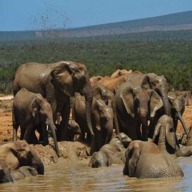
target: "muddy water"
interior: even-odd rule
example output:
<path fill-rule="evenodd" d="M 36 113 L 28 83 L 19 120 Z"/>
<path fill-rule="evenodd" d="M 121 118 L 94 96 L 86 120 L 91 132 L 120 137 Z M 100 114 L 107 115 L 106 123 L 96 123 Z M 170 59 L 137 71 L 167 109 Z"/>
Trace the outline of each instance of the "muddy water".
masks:
<path fill-rule="evenodd" d="M 4 191 L 9 192 L 19 192 L 23 191 L 32 192 L 43 192 L 47 191 L 52 192 L 58 192 L 63 191 L 72 192 L 89 192 L 87 191 L 96 192 L 96 191 L 103 192 L 113 192 L 130 191 L 132 192 L 137 191 L 142 191 L 147 192 L 152 191 L 161 192 L 159 191 L 168 192 L 177 192 L 192 191 L 192 157 L 185 158 L 179 158 L 178 161 L 184 172 L 185 176 L 182 178 L 160 179 L 142 179 L 130 178 L 122 175 L 123 165 L 115 165 L 111 167 L 106 168 L 94 169 L 88 167 L 87 163 L 79 163 L 72 166 L 67 166 L 60 162 L 58 164 L 51 167 L 47 168 L 44 176 L 40 176 L 27 178 L 23 180 L 18 181 L 12 184 L 7 183 L 0 185 L 0 192 Z"/>

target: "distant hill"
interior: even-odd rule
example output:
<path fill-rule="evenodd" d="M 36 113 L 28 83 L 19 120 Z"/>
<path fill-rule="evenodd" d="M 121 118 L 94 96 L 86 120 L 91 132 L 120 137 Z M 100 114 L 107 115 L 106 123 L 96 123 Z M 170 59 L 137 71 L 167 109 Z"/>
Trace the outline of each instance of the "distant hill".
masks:
<path fill-rule="evenodd" d="M 145 32 L 157 32 L 180 31 L 186 31 L 186 30 L 190 31 L 190 35 L 192 32 L 189 30 L 192 30 L 192 11 L 186 11 L 188 12 L 183 12 L 172 14 L 149 18 L 133 20 L 129 21 L 118 22 L 85 27 L 69 29 L 60 29 L 52 31 L 51 30 L 47 31 L 45 30 L 39 31 L 5 32 L 0 32 L 0 41 L 26 40 L 32 40 L 48 38 L 80 38 L 104 36 L 126 35 L 127 34 L 136 34 Z"/>

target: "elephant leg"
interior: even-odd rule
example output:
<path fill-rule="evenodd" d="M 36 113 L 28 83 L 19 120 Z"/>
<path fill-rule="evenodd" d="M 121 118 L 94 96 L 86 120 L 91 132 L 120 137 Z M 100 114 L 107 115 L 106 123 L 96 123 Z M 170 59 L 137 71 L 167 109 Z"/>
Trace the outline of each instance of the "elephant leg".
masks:
<path fill-rule="evenodd" d="M 24 134 L 24 138 L 23 139 L 27 141 L 27 143 L 31 144 L 29 143 L 31 143 L 31 139 L 32 133 L 34 130 L 33 129 L 33 125 L 31 124 L 27 126 Z"/>
<path fill-rule="evenodd" d="M 61 141 L 69 139 L 68 138 L 68 125 L 70 113 L 70 99 L 67 100 L 69 101 L 65 103 L 67 104 L 65 104 L 63 112 L 61 114 L 62 118 L 61 123 L 61 133 L 60 138 L 57 138 Z"/>
<path fill-rule="evenodd" d="M 47 146 L 49 142 L 48 141 L 48 137 L 50 136 L 49 131 L 49 130 L 46 125 L 42 125 L 42 129 L 43 139 L 43 143 L 44 147 L 46 144 Z"/>
<path fill-rule="evenodd" d="M 38 175 L 38 173 L 36 169 L 30 166 L 23 166 L 19 168 L 19 171 L 25 176 L 34 176 Z"/>
<path fill-rule="evenodd" d="M 34 168 L 35 168 L 35 169 L 38 173 L 39 174 L 43 175 L 44 173 L 44 165 L 42 161 L 36 154 L 32 149 L 31 152 L 31 157 L 30 162 L 31 160 L 31 165 L 30 166 Z"/>

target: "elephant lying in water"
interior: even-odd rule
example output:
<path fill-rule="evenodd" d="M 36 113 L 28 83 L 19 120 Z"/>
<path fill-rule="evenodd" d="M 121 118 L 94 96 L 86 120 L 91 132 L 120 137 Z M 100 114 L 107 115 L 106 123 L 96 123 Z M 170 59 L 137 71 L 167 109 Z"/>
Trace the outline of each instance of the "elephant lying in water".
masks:
<path fill-rule="evenodd" d="M 184 175 L 181 169 L 175 161 L 175 153 L 178 147 L 177 141 L 176 139 L 176 135 L 174 131 L 174 126 L 173 119 L 167 115 L 163 115 L 159 119 L 154 132 L 153 141 L 145 141 L 135 140 L 130 143 L 125 154 L 126 160 L 123 172 L 123 174 L 131 177 L 146 178 L 174 177 L 180 176 Z"/>
<path fill-rule="evenodd" d="M 25 178 L 25 176 L 31 175 L 44 174 L 44 166 L 42 161 L 41 160 L 35 153 L 27 143 L 25 140 L 21 140 L 13 142 L 4 144 L 0 146 L 0 182 L 12 182 L 19 179 Z"/>
<path fill-rule="evenodd" d="M 106 166 L 108 167 L 109 166 L 112 164 L 120 164 L 124 163 L 125 159 L 124 158 L 124 154 L 126 150 L 127 147 L 131 141 L 131 140 L 127 135 L 123 133 L 119 133 L 113 138 L 112 139 L 109 143 L 104 145 L 98 152 L 93 153 L 93 154 L 90 160 L 89 165 L 90 167 L 95 168 Z"/>
<path fill-rule="evenodd" d="M 173 159 L 168 157 L 165 153 L 161 152 L 157 145 L 150 141 L 146 141 L 134 140 L 129 145 L 125 154 L 126 160 L 123 172 L 124 175 L 128 175 L 129 177 L 146 178 L 159 178 L 176 177 L 180 177 L 184 176 L 183 172 Z"/>

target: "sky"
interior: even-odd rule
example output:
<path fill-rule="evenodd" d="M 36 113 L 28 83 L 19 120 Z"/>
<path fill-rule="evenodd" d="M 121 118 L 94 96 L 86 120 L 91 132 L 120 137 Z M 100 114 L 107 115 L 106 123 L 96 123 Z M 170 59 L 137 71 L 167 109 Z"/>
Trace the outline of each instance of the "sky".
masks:
<path fill-rule="evenodd" d="M 12 31 L 35 30 L 47 29 L 60 28 L 71 28 L 94 25 L 123 21 L 145 18 L 175 13 L 192 10 L 192 0 L 0 0 L 0 31 Z"/>

